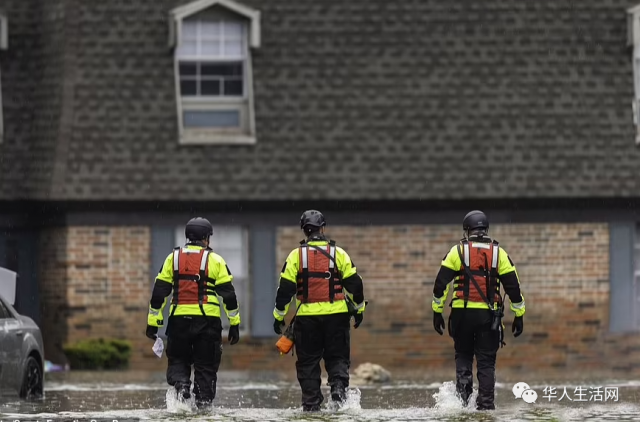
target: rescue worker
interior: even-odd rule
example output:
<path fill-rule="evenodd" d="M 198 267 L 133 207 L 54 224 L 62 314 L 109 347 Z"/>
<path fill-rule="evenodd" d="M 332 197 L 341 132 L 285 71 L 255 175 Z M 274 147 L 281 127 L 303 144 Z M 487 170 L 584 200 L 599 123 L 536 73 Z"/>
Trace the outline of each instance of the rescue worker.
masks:
<path fill-rule="evenodd" d="M 504 306 L 500 288 L 501 284 L 510 300 L 510 309 L 514 312 L 515 316 L 512 326 L 512 334 L 517 338 L 523 331 L 523 316 L 525 312 L 525 301 L 520 289 L 519 281 L 515 265 L 506 252 L 499 246 L 498 242 L 488 237 L 489 221 L 482 211 L 475 210 L 468 213 L 463 220 L 464 237 L 459 244 L 453 246 L 443 260 L 435 281 L 432 304 L 434 329 L 442 336 L 445 325 L 442 314 L 450 283 L 454 279 L 453 297 L 450 304 L 452 308 L 448 323 L 449 333 L 454 340 L 456 371 L 456 390 L 465 407 L 472 393 L 473 381 L 472 367 L 474 354 L 477 362 L 478 393 L 476 404 L 478 410 L 494 410 L 495 368 L 497 351 L 503 342 L 503 330 L 502 319 Z"/>
<path fill-rule="evenodd" d="M 294 328 L 297 377 L 301 388 L 303 411 L 319 411 L 324 398 L 321 392 L 321 375 L 320 360 L 324 359 L 332 401 L 341 404 L 346 398 L 346 391 L 349 385 L 350 351 L 350 318 L 354 316 L 354 328 L 358 328 L 362 322 L 366 305 L 362 280 L 348 254 L 325 236 L 326 219 L 318 210 L 308 210 L 301 215 L 300 226 L 306 236 L 306 240 L 301 241 L 299 247 L 290 252 L 282 269 L 273 313 L 275 334 L 281 334 L 286 314 L 293 296 L 296 296 L 296 312 Z"/>
<path fill-rule="evenodd" d="M 185 230 L 185 236 L 188 241 L 184 247 L 177 247 L 167 257 L 155 281 L 149 308 L 146 336 L 153 340 L 157 337 L 158 327 L 163 326 L 163 311 L 167 296 L 173 292 L 166 333 L 168 338 L 166 351 L 168 360 L 167 382 L 175 388 L 180 400 L 190 400 L 191 374 L 191 364 L 194 368 L 194 392 L 196 405 L 200 408 L 210 405 L 216 396 L 217 374 L 221 360 L 222 348 L 221 331 L 221 315 L 218 297 L 222 298 L 225 311 L 230 323 L 228 339 L 232 345 L 239 341 L 239 331 L 240 317 L 238 304 L 232 281 L 233 277 L 223 258 L 212 251 L 208 244 L 213 231 L 211 223 L 205 218 L 197 217 L 188 221 Z"/>

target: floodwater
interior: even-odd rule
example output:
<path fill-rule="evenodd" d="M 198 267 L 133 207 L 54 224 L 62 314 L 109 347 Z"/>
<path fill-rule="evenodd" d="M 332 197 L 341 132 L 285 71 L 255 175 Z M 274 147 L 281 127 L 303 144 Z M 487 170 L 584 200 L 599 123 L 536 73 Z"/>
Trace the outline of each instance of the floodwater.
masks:
<path fill-rule="evenodd" d="M 259 421 L 263 422 L 314 421 L 358 422 L 363 421 L 620 421 L 640 421 L 640 381 L 607 381 L 577 384 L 533 383 L 529 386 L 538 396 L 536 402 L 528 403 L 514 397 L 511 384 L 498 383 L 496 393 L 496 411 L 480 412 L 471 407 L 463 408 L 454 396 L 454 386 L 451 380 L 436 382 L 396 381 L 388 385 L 362 386 L 351 390 L 346 404 L 339 410 L 326 405 L 322 412 L 313 414 L 302 413 L 299 402 L 300 394 L 297 383 L 268 374 L 255 374 L 240 372 L 221 372 L 215 406 L 207 411 L 197 411 L 182 403 L 177 403 L 164 381 L 163 374 L 117 372 L 103 373 L 72 372 L 64 374 L 47 374 L 44 400 L 29 402 L 7 397 L 0 398 L 0 420 L 31 420 L 53 418 L 108 418 L 122 421 L 128 418 L 153 421 Z M 544 387 L 556 387 L 555 394 L 545 394 Z M 566 387 L 567 395 L 559 401 Z"/>

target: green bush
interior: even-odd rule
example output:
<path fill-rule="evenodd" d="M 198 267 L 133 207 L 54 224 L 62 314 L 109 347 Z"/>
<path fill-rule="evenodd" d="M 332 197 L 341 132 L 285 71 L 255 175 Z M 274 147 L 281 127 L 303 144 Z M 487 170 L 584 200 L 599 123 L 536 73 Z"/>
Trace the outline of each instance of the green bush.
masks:
<path fill-rule="evenodd" d="M 99 370 L 106 369 L 122 369 L 127 368 L 132 349 L 131 343 L 125 340 L 111 339 L 90 339 L 80 341 L 74 344 L 64 346 L 63 349 L 69 361 L 71 369 Z"/>

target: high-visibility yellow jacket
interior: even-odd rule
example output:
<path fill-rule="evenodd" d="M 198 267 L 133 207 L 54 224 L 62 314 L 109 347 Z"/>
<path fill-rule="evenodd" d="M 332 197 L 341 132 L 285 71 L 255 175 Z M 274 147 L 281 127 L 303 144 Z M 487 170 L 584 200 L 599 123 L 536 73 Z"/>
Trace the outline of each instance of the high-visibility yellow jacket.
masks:
<path fill-rule="evenodd" d="M 221 317 L 219 299 L 220 296 L 223 300 L 225 312 L 231 325 L 237 325 L 241 323 L 238 303 L 232 283 L 233 277 L 225 261 L 222 257 L 207 249 L 208 255 L 206 269 L 206 279 L 203 287 L 204 303 L 201 305 L 197 303 L 178 304 L 172 303 L 170 310 L 170 315 L 181 316 L 202 316 Z M 190 243 L 168 255 L 159 273 L 156 278 L 148 312 L 148 325 L 157 326 L 163 326 L 163 311 L 168 295 L 175 291 L 174 281 L 174 271 L 178 269 L 178 262 L 174 267 L 174 256 L 178 253 L 185 253 L 184 250 L 194 253 L 200 253 L 206 246 L 198 243 Z M 180 302 L 180 288 L 178 294 L 178 301 Z"/>
<path fill-rule="evenodd" d="M 451 280 L 456 291 L 459 287 L 460 276 L 465 274 L 460 256 L 462 252 L 464 258 L 463 246 L 459 244 L 452 247 L 442 261 L 434 286 L 433 293 L 432 308 L 434 312 L 442 313 L 449 289 Z M 510 300 L 510 308 L 517 317 L 523 316 L 525 312 L 525 302 L 522 294 L 516 268 L 509 256 L 502 247 L 498 247 L 498 253 L 496 269 L 498 278 Z M 468 300 L 466 306 L 467 308 L 478 309 L 489 309 L 489 305 L 484 301 L 474 301 Z M 451 304 L 451 308 L 465 308 L 465 300 L 454 295 Z M 474 243 L 481 247 L 483 243 L 491 244 L 491 239 L 485 237 L 478 239 L 470 238 L 472 248 Z M 499 305 L 494 302 L 494 309 Z"/>
<path fill-rule="evenodd" d="M 328 300 L 311 303 L 303 303 L 298 292 L 301 271 L 300 248 L 296 248 L 290 252 L 283 267 L 276 299 L 276 304 L 273 315 L 276 320 L 283 320 L 288 310 L 292 297 L 296 296 L 297 315 L 303 316 L 320 315 L 325 315 L 348 312 L 347 304 L 345 299 L 332 301 Z M 335 265 L 340 277 L 340 282 L 344 292 L 354 303 L 360 314 L 365 311 L 365 305 L 362 278 L 358 275 L 357 270 L 348 254 L 342 248 L 335 246 Z M 326 249 L 330 242 L 323 237 L 308 239 L 307 245 L 311 247 L 315 246 Z"/>

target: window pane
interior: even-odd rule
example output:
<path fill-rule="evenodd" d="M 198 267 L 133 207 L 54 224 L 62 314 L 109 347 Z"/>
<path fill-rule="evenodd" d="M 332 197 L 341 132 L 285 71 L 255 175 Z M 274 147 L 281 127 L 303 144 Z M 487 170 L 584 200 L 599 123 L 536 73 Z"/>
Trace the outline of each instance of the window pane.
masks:
<path fill-rule="evenodd" d="M 207 21 L 201 21 L 201 36 L 204 38 L 221 38 L 222 31 L 222 27 L 221 22 Z"/>
<path fill-rule="evenodd" d="M 193 96 L 197 95 L 197 82 L 194 80 L 181 80 L 180 82 L 181 96 Z"/>
<path fill-rule="evenodd" d="M 197 37 L 197 21 L 188 21 L 184 20 L 182 23 L 182 39 L 185 40 L 195 40 Z"/>
<path fill-rule="evenodd" d="M 198 41 L 186 41 L 184 39 L 178 49 L 177 53 L 178 57 L 189 56 L 194 56 L 198 55 L 197 42 Z"/>
<path fill-rule="evenodd" d="M 217 253 L 222 256 L 225 260 L 231 272 L 234 277 L 246 277 L 246 269 L 244 263 L 244 259 L 243 255 L 242 250 L 235 251 L 213 250 Z"/>
<path fill-rule="evenodd" d="M 224 94 L 222 95 L 229 96 L 243 96 L 243 85 L 242 80 L 224 80 Z"/>
<path fill-rule="evenodd" d="M 218 76 L 242 76 L 242 63 L 201 63 L 201 75 Z"/>
<path fill-rule="evenodd" d="M 239 127 L 240 117 L 238 110 L 222 110 L 218 111 L 202 110 L 188 110 L 183 113 L 185 127 L 198 128 L 222 128 Z"/>
<path fill-rule="evenodd" d="M 216 96 L 221 95 L 221 84 L 219 80 L 201 80 L 201 88 L 200 95 L 205 96 Z"/>
<path fill-rule="evenodd" d="M 239 250 L 244 247 L 244 231 L 242 227 L 238 226 L 214 226 L 214 233 L 211 239 L 211 247 L 214 249 L 218 248 L 221 249 L 225 248 Z"/>
<path fill-rule="evenodd" d="M 224 46 L 224 52 L 223 56 L 226 57 L 241 57 L 243 56 L 242 51 L 242 41 L 238 40 L 239 41 L 225 41 Z"/>
<path fill-rule="evenodd" d="M 238 22 L 224 22 L 224 39 L 242 39 L 242 24 Z"/>
<path fill-rule="evenodd" d="M 179 65 L 179 72 L 180 76 L 189 75 L 196 75 L 197 73 L 197 63 L 181 62 Z"/>
<path fill-rule="evenodd" d="M 220 41 L 203 40 L 201 42 L 201 55 L 208 56 L 221 56 L 220 45 Z"/>

